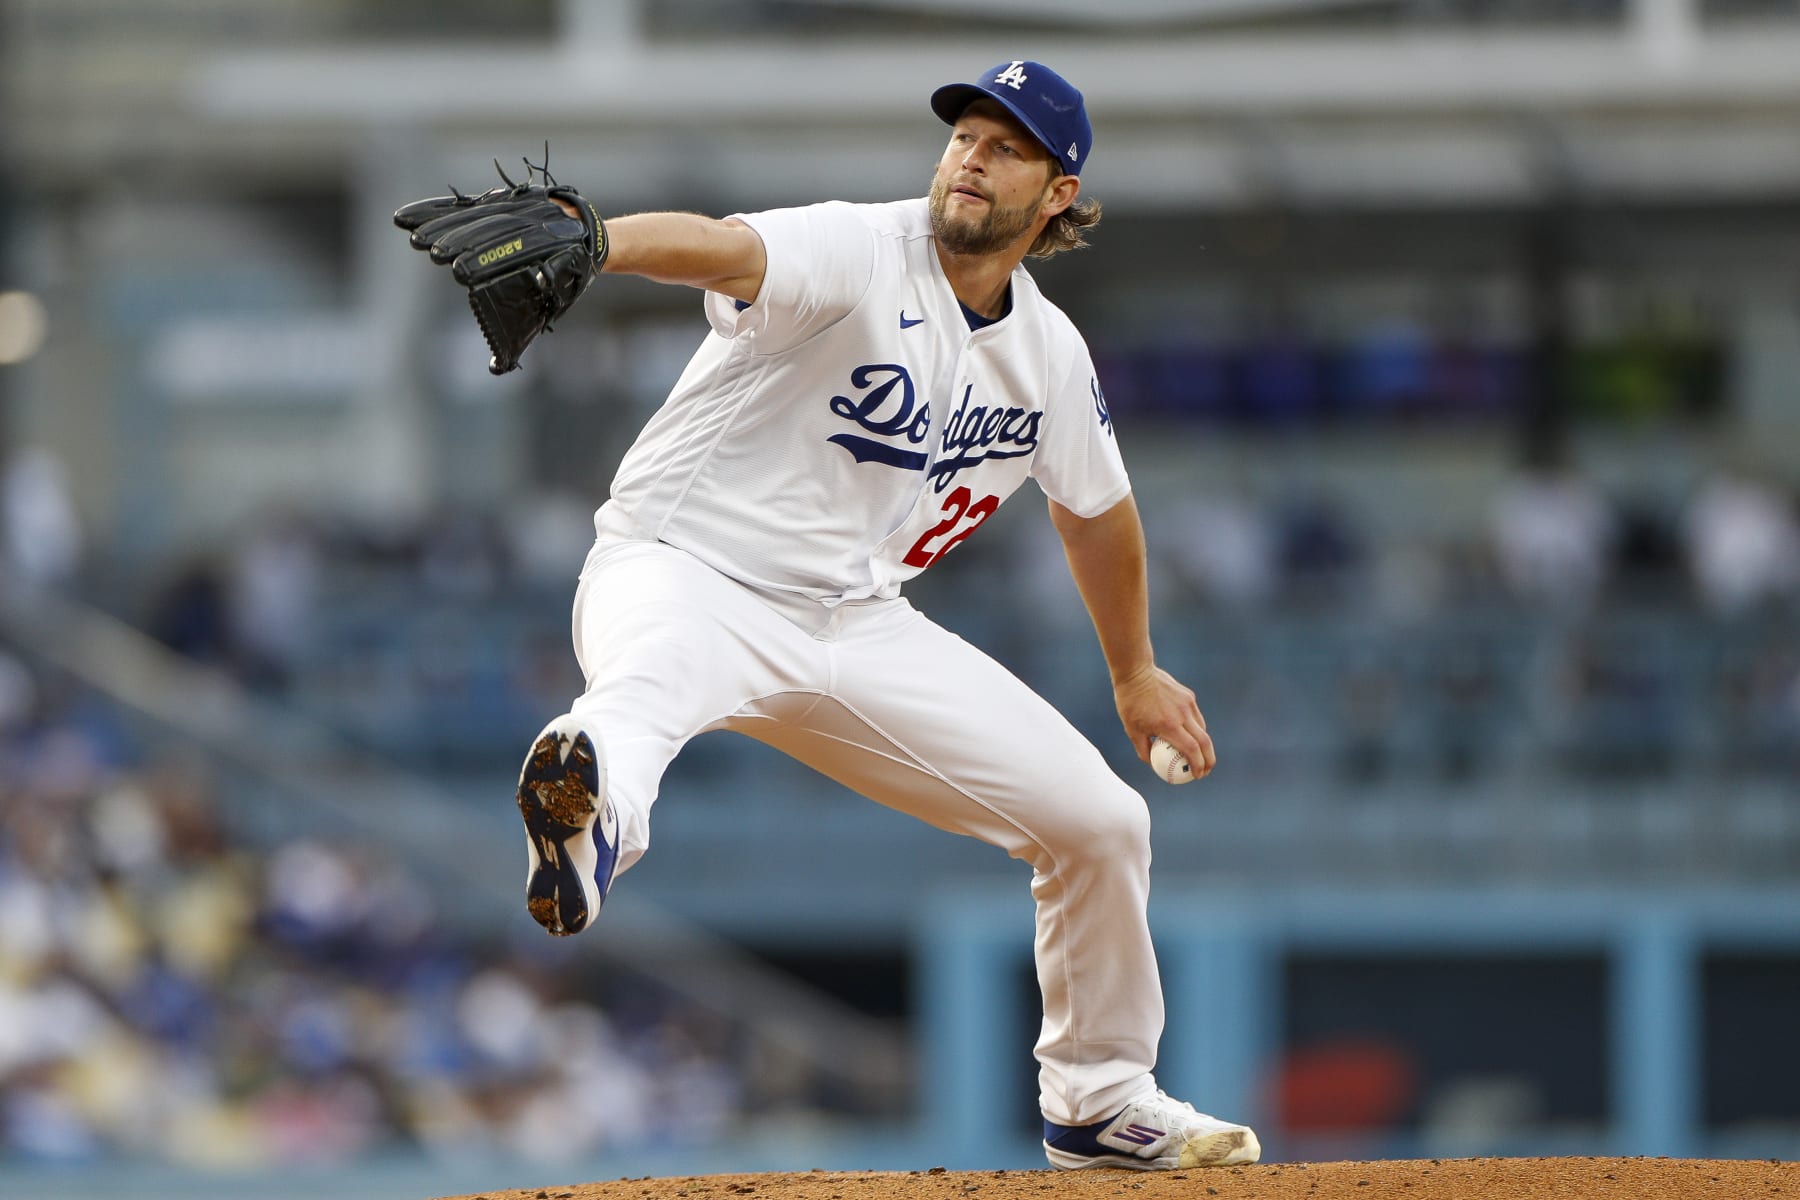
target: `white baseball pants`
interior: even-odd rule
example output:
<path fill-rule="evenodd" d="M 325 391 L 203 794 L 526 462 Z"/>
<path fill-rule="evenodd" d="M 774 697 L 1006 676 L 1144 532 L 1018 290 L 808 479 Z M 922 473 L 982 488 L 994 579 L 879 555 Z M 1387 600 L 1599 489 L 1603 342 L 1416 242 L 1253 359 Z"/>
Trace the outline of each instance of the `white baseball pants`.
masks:
<path fill-rule="evenodd" d="M 1036 915 L 1035 963 L 1045 1009 L 1037 1053 L 1042 1115 L 1060 1124 L 1091 1124 L 1155 1089 L 1150 1075 L 1165 1013 L 1147 917 L 1150 824 L 1144 801 L 1055 709 L 994 660 L 898 599 L 824 609 L 804 599 L 790 616 L 684 551 L 657 542 L 602 539 L 588 559 L 575 599 L 573 640 L 588 688 L 570 710 L 603 748 L 609 795 L 620 821 L 619 872 L 627 870 L 649 847 L 649 818 L 665 768 L 690 737 L 722 727 L 760 739 L 862 794 L 946 830 L 986 841 L 1031 864 Z M 1024 756 L 999 753 L 1007 744 L 1030 748 Z"/>

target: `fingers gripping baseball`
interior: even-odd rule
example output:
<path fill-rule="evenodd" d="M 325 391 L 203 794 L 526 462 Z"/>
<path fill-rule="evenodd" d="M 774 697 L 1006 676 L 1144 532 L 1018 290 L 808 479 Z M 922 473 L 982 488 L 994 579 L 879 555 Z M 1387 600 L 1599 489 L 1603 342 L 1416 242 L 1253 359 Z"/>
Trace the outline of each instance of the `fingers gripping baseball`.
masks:
<path fill-rule="evenodd" d="M 1195 693 L 1161 668 L 1152 668 L 1120 683 L 1115 687 L 1115 698 L 1122 722 L 1141 760 L 1156 766 L 1152 756 L 1153 740 L 1160 739 L 1191 766 L 1193 779 L 1204 777 L 1216 765 L 1216 752 L 1204 718 L 1197 705 Z"/>

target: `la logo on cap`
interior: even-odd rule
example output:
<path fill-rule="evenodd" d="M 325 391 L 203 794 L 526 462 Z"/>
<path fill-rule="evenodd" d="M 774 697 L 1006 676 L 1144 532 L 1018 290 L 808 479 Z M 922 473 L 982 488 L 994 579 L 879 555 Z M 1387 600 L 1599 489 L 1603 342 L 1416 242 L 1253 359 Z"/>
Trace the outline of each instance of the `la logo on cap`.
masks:
<path fill-rule="evenodd" d="M 995 77 L 994 83 L 1007 85 L 1018 91 L 1026 81 L 1027 77 L 1023 70 L 1023 60 L 1015 60 Z"/>

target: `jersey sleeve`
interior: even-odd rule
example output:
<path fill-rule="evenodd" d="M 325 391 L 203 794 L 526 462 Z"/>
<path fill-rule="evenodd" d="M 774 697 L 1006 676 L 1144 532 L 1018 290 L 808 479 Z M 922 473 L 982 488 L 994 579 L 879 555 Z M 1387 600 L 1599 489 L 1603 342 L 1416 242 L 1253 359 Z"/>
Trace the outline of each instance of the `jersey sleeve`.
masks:
<path fill-rule="evenodd" d="M 851 312 L 867 291 L 874 273 L 876 233 L 854 206 L 840 201 L 733 216 L 751 227 L 763 241 L 767 263 L 763 283 L 754 302 L 746 306 L 718 293 L 707 293 L 705 304 L 708 320 L 718 335 L 736 340 L 753 354 L 772 355 L 802 344 Z"/>
<path fill-rule="evenodd" d="M 1030 473 L 1048 497 L 1083 518 L 1100 515 L 1126 497 L 1131 489 L 1105 398 L 1087 348 L 1071 327 L 1066 332 L 1074 347 L 1063 370 L 1052 375 L 1043 437 Z"/>

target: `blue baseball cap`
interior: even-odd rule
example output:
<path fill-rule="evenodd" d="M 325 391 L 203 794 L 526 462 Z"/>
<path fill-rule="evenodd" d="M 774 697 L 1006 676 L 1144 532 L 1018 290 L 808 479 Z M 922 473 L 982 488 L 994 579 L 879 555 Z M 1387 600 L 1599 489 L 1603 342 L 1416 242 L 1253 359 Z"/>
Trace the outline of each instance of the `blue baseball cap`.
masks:
<path fill-rule="evenodd" d="M 971 102 L 984 96 L 1000 102 L 1060 161 L 1065 174 L 1078 175 L 1086 162 L 1092 146 L 1092 131 L 1081 92 L 1050 68 L 1029 60 L 1014 60 L 997 66 L 982 75 L 980 82 L 951 84 L 939 88 L 931 94 L 931 108 L 946 124 L 954 124 Z"/>

